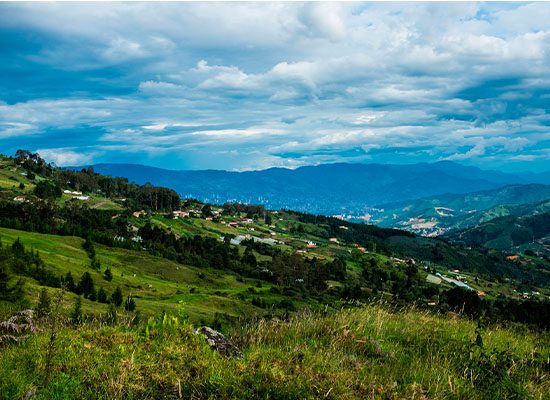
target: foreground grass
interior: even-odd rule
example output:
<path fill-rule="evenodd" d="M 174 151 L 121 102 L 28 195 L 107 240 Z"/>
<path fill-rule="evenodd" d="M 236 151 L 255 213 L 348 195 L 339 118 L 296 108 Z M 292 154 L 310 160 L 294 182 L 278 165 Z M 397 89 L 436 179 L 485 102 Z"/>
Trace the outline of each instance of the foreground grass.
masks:
<path fill-rule="evenodd" d="M 48 338 L 45 332 L 19 345 L 4 346 L 0 354 L 0 398 L 11 399 L 22 398 L 30 389 L 37 388 L 38 399 L 150 399 L 154 398 L 233 399 L 255 398 L 270 399 L 379 399 L 499 399 L 550 399 L 550 343 L 548 334 L 525 332 L 520 333 L 499 327 L 483 332 L 483 347 L 475 346 L 476 326 L 470 321 L 454 317 L 436 316 L 413 310 L 393 313 L 378 304 L 329 314 L 301 314 L 286 322 L 265 320 L 233 330 L 229 335 L 244 351 L 243 359 L 225 358 L 209 348 L 201 338 L 194 334 L 190 324 L 170 318 L 150 322 L 147 329 L 88 325 L 77 328 L 65 328 L 60 331 L 55 347 L 53 366 L 49 375 L 45 369 Z"/>

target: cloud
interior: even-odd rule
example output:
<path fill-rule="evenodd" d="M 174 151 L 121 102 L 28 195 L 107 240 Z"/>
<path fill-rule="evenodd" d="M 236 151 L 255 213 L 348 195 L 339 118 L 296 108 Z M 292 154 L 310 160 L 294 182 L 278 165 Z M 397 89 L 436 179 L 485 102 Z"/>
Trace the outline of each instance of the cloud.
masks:
<path fill-rule="evenodd" d="M 345 160 L 385 162 L 450 159 L 479 165 L 500 166 L 511 160 L 523 169 L 548 169 L 547 140 L 550 88 L 550 24 L 545 17 L 550 11 L 549 3 L 421 3 L 412 5 L 397 3 L 104 3 L 98 4 L 0 3 L 0 34 L 7 39 L 0 58 L 0 146 L 7 151 L 19 147 L 23 138 L 27 146 L 48 151 L 62 163 L 78 154 L 93 161 L 122 160 L 174 167 L 243 169 Z"/>
<path fill-rule="evenodd" d="M 73 150 L 64 148 L 54 148 L 52 149 L 39 149 L 35 151 L 43 158 L 49 162 L 53 162 L 58 166 L 79 166 L 89 164 L 93 162 L 94 153 L 87 153 L 77 152 Z"/>

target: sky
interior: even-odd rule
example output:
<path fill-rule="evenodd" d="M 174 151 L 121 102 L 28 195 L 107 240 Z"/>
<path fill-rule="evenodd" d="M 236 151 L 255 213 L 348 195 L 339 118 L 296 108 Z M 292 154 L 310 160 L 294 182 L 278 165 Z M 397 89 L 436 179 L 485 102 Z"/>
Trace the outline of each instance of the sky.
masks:
<path fill-rule="evenodd" d="M 95 3 L 5 3 L 0 3 L 0 153 L 13 154 L 19 147 L 39 152 L 44 158 L 61 166 L 110 162 L 143 164 L 172 169 L 213 169 L 246 170 L 340 162 L 365 163 L 407 163 L 449 161 L 512 172 L 550 170 L 550 3 Z"/>

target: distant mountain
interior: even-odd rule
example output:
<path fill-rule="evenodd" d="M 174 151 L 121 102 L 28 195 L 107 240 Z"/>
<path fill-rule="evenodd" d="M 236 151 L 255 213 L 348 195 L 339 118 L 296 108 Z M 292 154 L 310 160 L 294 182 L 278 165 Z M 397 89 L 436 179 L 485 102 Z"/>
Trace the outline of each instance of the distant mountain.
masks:
<path fill-rule="evenodd" d="M 514 215 L 503 216 L 495 218 L 471 228 L 451 231 L 444 235 L 444 237 L 454 242 L 462 242 L 469 245 L 475 245 L 502 250 L 524 251 L 528 249 L 534 250 L 544 254 L 550 255 L 550 201 L 546 201 L 542 203 L 530 206 L 526 205 L 518 206 Z"/>
<path fill-rule="evenodd" d="M 517 216 L 528 213 L 535 207 L 532 203 L 538 203 L 545 200 L 550 199 L 550 185 L 534 184 L 526 184 L 524 185 L 511 185 L 484 191 L 462 194 L 443 194 L 420 199 L 410 200 L 384 205 L 372 210 L 370 216 L 370 222 L 387 227 L 396 227 L 409 230 L 420 234 L 432 236 L 439 235 L 453 229 L 462 229 L 472 227 L 499 217 L 512 216 Z"/>
<path fill-rule="evenodd" d="M 327 164 L 294 169 L 274 168 L 258 171 L 234 172 L 213 170 L 193 171 L 177 171 L 132 164 L 98 164 L 93 166 L 96 171 L 107 175 L 127 177 L 131 181 L 141 184 L 148 182 L 172 188 L 185 197 L 191 197 L 214 203 L 233 201 L 261 204 L 274 209 L 285 208 L 319 214 L 332 215 L 361 216 L 367 213 L 376 205 L 449 193 L 459 194 L 498 188 L 510 184 L 530 183 L 529 178 L 471 167 L 447 161 L 406 165 L 374 164 Z"/>

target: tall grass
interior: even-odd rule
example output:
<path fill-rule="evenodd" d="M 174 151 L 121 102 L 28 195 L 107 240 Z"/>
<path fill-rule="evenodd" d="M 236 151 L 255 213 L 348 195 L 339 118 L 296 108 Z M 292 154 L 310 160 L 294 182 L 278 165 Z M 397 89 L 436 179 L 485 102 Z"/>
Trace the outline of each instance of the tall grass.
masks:
<path fill-rule="evenodd" d="M 37 388 L 37 398 L 159 399 L 163 398 L 226 399 L 260 398 L 265 399 L 417 399 L 550 399 L 550 343 L 548 333 L 516 332 L 509 329 L 495 327 L 482 331 L 483 346 L 476 345 L 476 323 L 454 316 L 439 316 L 412 309 L 394 312 L 381 305 L 368 306 L 331 313 L 301 313 L 287 321 L 261 320 L 233 329 L 228 336 L 243 349 L 244 359 L 226 358 L 210 349 L 202 338 L 194 334 L 194 327 L 181 319 L 160 318 L 147 324 L 147 328 L 110 327 L 96 323 L 86 323 L 79 327 L 61 329 L 57 339 L 59 351 L 52 369 L 50 382 L 44 387 L 40 385 L 44 367 L 44 350 L 48 340 L 47 335 L 39 335 L 20 345 L 3 347 L 0 354 L 0 398 L 20 398 L 32 388 Z"/>

